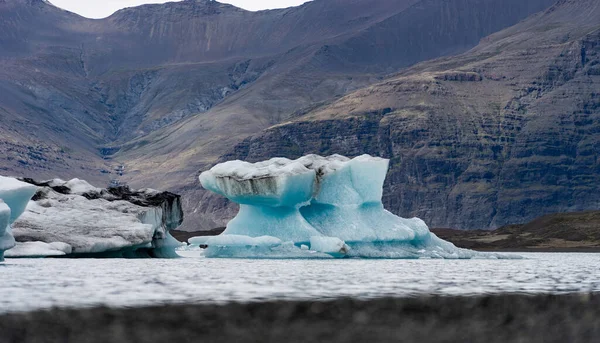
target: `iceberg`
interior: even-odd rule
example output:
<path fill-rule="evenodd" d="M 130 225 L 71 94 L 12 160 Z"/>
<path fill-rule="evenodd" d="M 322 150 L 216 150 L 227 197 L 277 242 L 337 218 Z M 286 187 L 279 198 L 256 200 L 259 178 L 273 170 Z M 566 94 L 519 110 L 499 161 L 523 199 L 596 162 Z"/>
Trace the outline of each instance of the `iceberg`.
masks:
<path fill-rule="evenodd" d="M 310 257 L 405 258 L 440 258 L 459 259 L 483 257 L 487 258 L 508 257 L 495 254 L 481 253 L 459 248 L 435 236 L 420 218 L 407 219 L 399 217 L 384 209 L 382 202 L 383 188 L 390 160 L 364 155 L 351 159 L 338 155 L 328 156 L 308 155 L 295 160 L 277 158 L 253 164 L 241 161 L 231 161 L 219 164 L 198 176 L 203 188 L 224 196 L 240 205 L 240 212 L 229 223 L 221 236 L 191 238 L 190 244 L 207 246 L 205 257 L 262 257 L 281 256 L 285 251 L 293 257 Z"/>
<path fill-rule="evenodd" d="M 11 226 L 15 221 L 24 211 L 29 201 L 36 192 L 36 187 L 13 178 L 0 176 L 0 261 L 3 261 L 5 251 L 14 247 L 16 242 L 12 234 Z"/>
<path fill-rule="evenodd" d="M 86 257 L 150 257 L 165 258 L 178 257 L 175 251 L 181 244 L 170 235 L 169 231 L 179 226 L 183 220 L 180 197 L 174 194 L 150 189 L 133 190 L 128 187 L 120 187 L 105 189 L 97 188 L 82 180 L 76 179 L 65 181 L 58 179 L 40 182 L 29 179 L 23 179 L 33 190 L 35 195 L 32 201 L 26 202 L 22 214 L 12 227 L 17 243 L 15 250 L 8 253 L 7 257 L 77 256 Z"/>

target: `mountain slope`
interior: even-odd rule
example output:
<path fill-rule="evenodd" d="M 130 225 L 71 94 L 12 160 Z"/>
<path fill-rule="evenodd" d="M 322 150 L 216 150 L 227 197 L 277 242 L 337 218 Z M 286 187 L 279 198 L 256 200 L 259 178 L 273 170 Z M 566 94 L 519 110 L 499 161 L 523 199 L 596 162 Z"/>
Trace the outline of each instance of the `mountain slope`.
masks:
<path fill-rule="evenodd" d="M 597 209 L 600 204 L 600 95 L 600 2 L 589 0 L 561 0 L 549 9 L 515 26 L 486 38 L 479 46 L 462 55 L 421 63 L 373 86 L 354 92 L 331 104 L 323 106 L 288 123 L 272 127 L 240 144 L 221 159 L 237 158 L 254 161 L 274 154 L 294 157 L 307 153 L 375 154 L 391 158 L 392 164 L 384 197 L 386 206 L 394 212 L 406 216 L 419 216 L 435 227 L 473 228 L 491 228 L 528 221 L 542 214 Z M 218 206 L 207 206 L 207 211 L 215 211 L 218 217 Z"/>
<path fill-rule="evenodd" d="M 281 44 L 284 38 L 292 45 L 310 42 L 311 37 L 325 38 L 361 29 L 410 5 L 410 0 L 397 2 L 381 0 L 379 6 L 365 6 L 365 1 L 354 1 L 342 6 L 336 1 L 317 2 L 313 6 L 255 13 L 211 1 L 187 1 L 125 9 L 104 20 L 90 20 L 57 8 L 42 0 L 0 0 L 0 118 L 3 124 L 0 128 L 0 170 L 7 174 L 41 177 L 85 177 L 94 182 L 106 183 L 110 177 L 106 173 L 118 162 L 103 161 L 104 153 L 114 153 L 113 147 L 171 124 L 191 115 L 204 112 L 238 89 L 255 81 L 274 61 L 260 56 L 285 52 L 290 48 Z M 337 20 L 326 14 L 337 5 L 341 10 Z"/>
<path fill-rule="evenodd" d="M 0 173 L 40 178 L 63 177 L 81 177 L 101 185 L 116 176 L 112 170 L 118 165 L 125 165 L 126 174 L 123 179 L 135 186 L 149 185 L 184 193 L 184 205 L 192 226 L 210 228 L 224 221 L 197 209 L 205 194 L 198 187 L 196 177 L 198 170 L 208 167 L 245 138 L 271 126 L 300 117 L 351 92 L 382 80 L 385 75 L 426 59 L 464 51 L 476 45 L 482 37 L 514 24 L 535 12 L 547 8 L 555 0 L 504 0 L 317 0 L 295 8 L 268 11 L 250 12 L 213 1 L 194 0 L 124 9 L 105 19 L 90 20 L 59 9 L 42 0 L 0 0 L 0 136 Z"/>
<path fill-rule="evenodd" d="M 270 126 L 283 122 L 309 111 L 317 105 L 329 102 L 351 91 L 375 82 L 381 75 L 421 60 L 452 52 L 463 51 L 476 44 L 480 38 L 550 5 L 553 1 L 537 1 L 526 3 L 519 1 L 504 1 L 502 12 L 494 0 L 452 0 L 441 3 L 453 11 L 440 11 L 439 2 L 425 1 L 419 2 L 367 29 L 321 41 L 317 44 L 296 47 L 271 59 L 274 64 L 251 85 L 235 93 L 208 111 L 126 144 L 116 157 L 132 166 L 131 180 L 162 184 L 183 194 L 188 217 L 195 226 L 188 229 L 221 227 L 234 210 L 226 209 L 226 214 L 214 216 L 208 211 L 199 209 L 213 204 L 197 186 L 197 170 L 208 168 L 225 152 L 244 138 Z M 412 37 L 433 25 L 437 30 L 431 29 L 431 36 L 440 38 L 409 42 L 412 47 L 406 48 L 406 37 Z M 369 54 L 374 45 L 394 47 L 394 49 Z M 214 205 L 216 212 L 222 210 L 224 200 L 218 199 Z M 494 13 L 499 14 L 491 24 L 485 21 Z M 467 3 L 474 7 L 473 11 L 461 11 Z M 456 27 L 457 22 L 471 23 L 463 27 Z M 361 53 L 362 57 L 353 59 L 353 52 Z M 449 35 L 456 38 L 439 43 Z M 414 22 L 423 22 L 422 26 L 415 26 Z M 485 22 L 484 27 L 478 25 Z"/>

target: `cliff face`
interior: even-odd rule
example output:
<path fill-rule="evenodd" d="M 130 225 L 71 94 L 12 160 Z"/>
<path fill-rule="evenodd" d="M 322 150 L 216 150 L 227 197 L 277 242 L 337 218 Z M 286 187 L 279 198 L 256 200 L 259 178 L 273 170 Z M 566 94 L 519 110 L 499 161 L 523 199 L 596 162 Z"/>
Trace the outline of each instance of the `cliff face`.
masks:
<path fill-rule="evenodd" d="M 392 211 L 403 216 L 418 216 L 434 227 L 449 227 L 467 229 L 495 228 L 507 224 L 526 222 L 542 214 L 595 209 L 600 205 L 600 147 L 598 137 L 600 130 L 600 4 L 594 1 L 560 1 L 543 13 L 487 38 L 478 47 L 463 55 L 422 63 L 378 84 L 355 92 L 330 105 L 323 106 L 292 122 L 272 127 L 240 144 L 221 159 L 242 159 L 254 161 L 275 155 L 295 157 L 308 153 L 358 155 L 366 152 L 391 159 L 391 170 L 385 185 L 384 204 Z"/>

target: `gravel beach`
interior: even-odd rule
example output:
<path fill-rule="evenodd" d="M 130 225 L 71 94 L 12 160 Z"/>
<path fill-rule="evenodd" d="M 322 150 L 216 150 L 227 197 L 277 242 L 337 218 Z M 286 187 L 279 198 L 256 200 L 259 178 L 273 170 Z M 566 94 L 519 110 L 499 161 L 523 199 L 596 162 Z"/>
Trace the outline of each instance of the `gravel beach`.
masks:
<path fill-rule="evenodd" d="M 573 295 L 542 295 L 538 296 L 508 295 L 477 297 L 433 297 L 365 300 L 343 299 L 318 302 L 274 302 L 216 305 L 174 305 L 155 307 L 120 309 L 101 308 L 91 309 L 58 309 L 28 313 L 7 314 L 0 316 L 0 342 L 28 343 L 33 342 L 116 342 L 178 342 L 412 342 L 595 342 L 600 336 L 600 294 L 578 294 Z"/>

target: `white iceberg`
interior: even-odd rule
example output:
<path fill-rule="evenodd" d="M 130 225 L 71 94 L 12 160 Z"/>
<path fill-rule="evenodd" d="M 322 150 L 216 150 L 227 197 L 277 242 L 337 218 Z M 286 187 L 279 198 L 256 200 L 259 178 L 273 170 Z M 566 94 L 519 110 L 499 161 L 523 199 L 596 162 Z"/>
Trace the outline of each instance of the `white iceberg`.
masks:
<path fill-rule="evenodd" d="M 308 252 L 313 253 L 312 257 L 330 256 L 337 257 L 390 258 L 446 258 L 503 257 L 495 254 L 486 254 L 458 248 L 432 234 L 426 224 L 418 218 L 404 219 L 385 210 L 382 203 L 383 186 L 388 169 L 389 160 L 365 155 L 351 159 L 338 155 L 327 157 L 308 155 L 296 160 L 277 158 L 253 164 L 240 161 L 232 161 L 220 164 L 201 174 L 199 178 L 203 187 L 226 197 L 240 205 L 240 212 L 229 224 L 222 235 L 214 238 L 201 238 L 189 240 L 193 244 L 208 246 L 206 257 L 244 257 L 251 256 L 266 257 L 283 245 L 294 255 Z M 279 245 L 273 240 L 268 244 L 245 244 L 264 240 L 264 236 L 280 240 Z"/>
<path fill-rule="evenodd" d="M 4 260 L 4 255 L 5 251 L 15 246 L 15 240 L 12 234 L 11 226 L 14 222 L 24 211 L 29 201 L 36 191 L 37 187 L 12 178 L 0 176 L 0 261 Z"/>
<path fill-rule="evenodd" d="M 39 187 L 33 186 L 37 191 L 34 201 L 29 202 L 24 212 L 13 225 L 13 233 L 19 245 L 8 257 L 33 257 L 66 255 L 100 257 L 178 257 L 174 249 L 182 245 L 170 235 L 168 231 L 180 225 L 183 219 L 179 195 L 147 189 L 138 191 L 132 190 L 127 187 L 112 188 L 107 190 L 94 187 L 84 181 L 76 179 L 66 182 L 58 179 L 39 183 L 25 179 Z"/>

